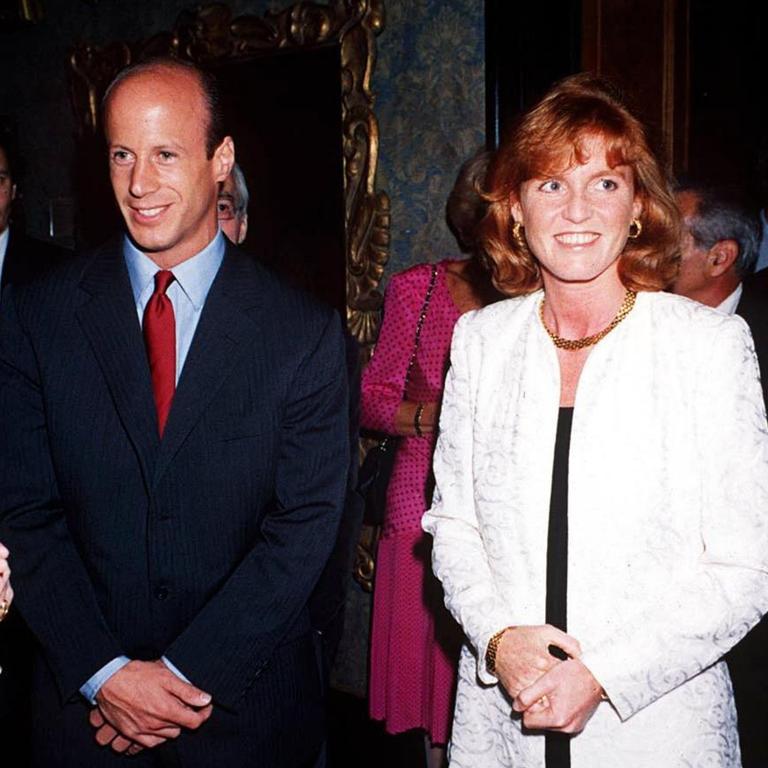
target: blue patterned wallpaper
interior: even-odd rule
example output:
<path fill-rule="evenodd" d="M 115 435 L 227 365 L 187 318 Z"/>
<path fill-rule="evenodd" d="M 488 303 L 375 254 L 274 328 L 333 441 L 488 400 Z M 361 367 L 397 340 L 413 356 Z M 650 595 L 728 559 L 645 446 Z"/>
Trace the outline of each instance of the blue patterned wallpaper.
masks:
<path fill-rule="evenodd" d="M 436 260 L 457 252 L 457 246 L 445 222 L 445 203 L 460 165 L 484 140 L 484 32 L 483 3 L 478 0 L 386 0 L 386 27 L 379 39 L 379 57 L 374 77 L 381 137 L 379 187 L 390 194 L 392 205 L 392 247 L 388 275 L 417 262 Z"/>

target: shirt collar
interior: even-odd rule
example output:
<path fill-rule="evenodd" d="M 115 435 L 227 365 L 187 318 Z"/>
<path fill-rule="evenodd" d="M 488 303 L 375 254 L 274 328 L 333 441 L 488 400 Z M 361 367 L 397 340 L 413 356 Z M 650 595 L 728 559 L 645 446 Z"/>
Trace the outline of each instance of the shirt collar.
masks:
<path fill-rule="evenodd" d="M 10 227 L 8 225 L 4 231 L 0 233 L 0 259 L 4 256 L 6 251 L 9 238 L 9 231 Z"/>
<path fill-rule="evenodd" d="M 734 314 L 739 303 L 743 290 L 743 284 L 740 282 L 735 290 L 715 308 L 729 315 Z"/>
<path fill-rule="evenodd" d="M 204 303 L 212 283 L 223 260 L 226 244 L 220 229 L 211 242 L 197 254 L 172 268 L 171 270 L 180 288 L 198 312 Z M 134 245 L 126 234 L 123 243 L 123 253 L 135 302 L 139 305 L 142 296 L 154 279 L 154 275 L 159 271 L 158 265 Z"/>

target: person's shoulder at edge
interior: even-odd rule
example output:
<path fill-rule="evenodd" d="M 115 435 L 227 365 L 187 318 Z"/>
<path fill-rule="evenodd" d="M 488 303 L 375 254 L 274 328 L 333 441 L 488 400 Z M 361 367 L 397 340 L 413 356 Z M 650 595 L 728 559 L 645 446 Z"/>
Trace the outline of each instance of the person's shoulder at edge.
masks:
<path fill-rule="evenodd" d="M 72 249 L 66 248 L 51 240 L 44 240 L 30 236 L 23 232 L 17 233 L 14 229 L 11 235 L 11 241 L 14 246 L 33 259 L 41 262 L 40 266 L 47 267 L 55 265 L 60 261 L 72 257 Z M 38 266 L 34 264 L 31 266 Z"/>
<path fill-rule="evenodd" d="M 12 296 L 18 311 L 28 308 L 34 310 L 34 314 L 52 312 L 59 314 L 70 304 L 64 299 L 64 294 L 74 296 L 75 292 L 71 290 L 80 284 L 90 265 L 114 248 L 119 241 L 115 239 L 97 247 L 81 251 L 68 252 L 66 257 L 58 260 L 45 270 L 33 275 L 27 280 L 7 287 L 4 296 Z"/>
<path fill-rule="evenodd" d="M 76 250 L 68 250 L 54 245 L 44 244 L 52 249 L 57 249 L 62 256 L 56 261 L 51 263 L 50 268 L 36 275 L 29 281 L 29 285 L 38 284 L 44 284 L 52 279 L 77 280 L 85 271 L 91 263 L 110 254 L 121 248 L 122 236 L 115 236 L 97 246 Z"/>
<path fill-rule="evenodd" d="M 639 313 L 647 313 L 655 330 L 653 334 L 654 344 L 661 351 L 665 349 L 678 355 L 681 362 L 694 363 L 698 361 L 708 367 L 715 364 L 720 357 L 730 359 L 741 354 L 744 349 L 752 349 L 754 345 L 748 324 L 738 314 L 730 315 L 685 297 L 664 292 L 642 292 L 638 294 Z"/>
<path fill-rule="evenodd" d="M 699 329 L 705 331 L 716 326 L 736 327 L 740 325 L 747 327 L 742 318 L 736 314 L 731 315 L 686 297 L 662 291 L 645 291 L 638 293 L 638 307 L 644 307 L 654 319 L 662 322 L 667 320 L 671 323 L 679 325 L 689 325 L 692 331 Z"/>

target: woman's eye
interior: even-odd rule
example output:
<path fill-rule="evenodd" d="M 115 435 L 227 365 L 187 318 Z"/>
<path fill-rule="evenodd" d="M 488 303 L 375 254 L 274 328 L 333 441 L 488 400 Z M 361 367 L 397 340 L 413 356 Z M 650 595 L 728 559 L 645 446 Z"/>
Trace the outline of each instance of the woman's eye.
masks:
<path fill-rule="evenodd" d="M 123 150 L 116 150 L 112 152 L 111 157 L 112 161 L 117 164 L 124 164 L 128 162 L 130 157 L 128 152 Z"/>
<path fill-rule="evenodd" d="M 546 192 L 556 192 L 561 189 L 561 185 L 559 181 L 553 180 L 549 180 L 540 185 L 540 190 Z"/>
<path fill-rule="evenodd" d="M 612 179 L 603 178 L 599 180 L 598 185 L 601 190 L 611 191 L 618 188 L 618 184 Z"/>

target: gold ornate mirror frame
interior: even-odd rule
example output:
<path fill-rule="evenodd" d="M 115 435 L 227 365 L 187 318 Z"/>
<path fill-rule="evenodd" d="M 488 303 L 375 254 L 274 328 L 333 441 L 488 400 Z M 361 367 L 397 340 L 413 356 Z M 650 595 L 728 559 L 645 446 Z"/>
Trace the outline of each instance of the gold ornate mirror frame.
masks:
<path fill-rule="evenodd" d="M 384 22 L 383 0 L 330 0 L 328 5 L 301 1 L 279 12 L 268 12 L 262 17 L 254 15 L 235 16 L 225 3 L 212 3 L 181 12 L 173 29 L 137 43 L 116 42 L 100 47 L 85 43 L 77 46 L 71 54 L 72 96 L 80 137 L 94 137 L 99 131 L 101 97 L 112 78 L 129 63 L 153 56 L 170 55 L 208 65 L 285 49 L 307 49 L 334 44 L 340 47 L 341 69 L 340 108 L 341 112 L 344 191 L 344 224 L 346 251 L 346 308 L 348 329 L 359 342 L 365 359 L 374 343 L 379 324 L 382 298 L 378 288 L 389 255 L 390 229 L 389 197 L 376 188 L 379 137 L 371 90 L 371 78 L 376 56 L 375 37 L 382 31 Z M 375 530 L 364 528 L 355 565 L 355 577 L 366 590 L 372 589 Z"/>

